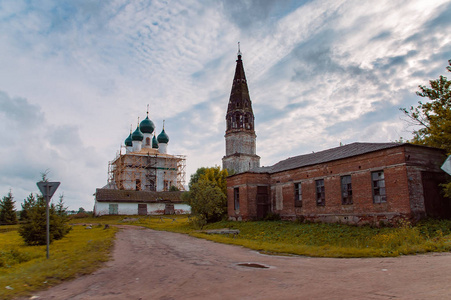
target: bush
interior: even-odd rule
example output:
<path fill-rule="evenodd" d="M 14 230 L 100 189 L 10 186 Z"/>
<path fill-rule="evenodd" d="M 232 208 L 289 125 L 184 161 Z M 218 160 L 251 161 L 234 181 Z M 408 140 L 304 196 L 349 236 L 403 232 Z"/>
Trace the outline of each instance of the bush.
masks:
<path fill-rule="evenodd" d="M 36 201 L 28 201 L 26 212 L 24 214 L 24 222 L 19 229 L 19 233 L 27 245 L 44 245 L 47 243 L 46 238 L 46 205 L 44 197 L 42 195 L 38 195 Z M 51 204 L 49 208 L 49 231 L 50 235 L 49 237 L 50 243 L 54 240 L 62 239 L 72 228 L 65 223 L 68 221 L 66 210 L 63 203 L 63 196 L 60 196 L 60 199 L 57 205 Z M 34 198 L 31 194 L 27 199 Z"/>

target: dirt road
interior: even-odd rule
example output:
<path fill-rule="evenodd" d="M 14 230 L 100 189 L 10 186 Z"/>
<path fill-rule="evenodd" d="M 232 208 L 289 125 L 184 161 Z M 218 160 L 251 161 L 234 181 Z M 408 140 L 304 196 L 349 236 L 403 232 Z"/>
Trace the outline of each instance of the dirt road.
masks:
<path fill-rule="evenodd" d="M 90 275 L 82 277 L 36 294 L 41 299 L 221 299 L 451 299 L 451 253 L 433 254 L 392 258 L 350 259 L 268 256 L 240 247 L 220 244 L 175 233 L 162 232 L 139 228 L 130 228 L 119 231 L 113 254 L 113 258 L 106 267 Z M 270 268 L 255 268 L 247 266 L 239 266 L 240 263 L 256 263 Z"/>

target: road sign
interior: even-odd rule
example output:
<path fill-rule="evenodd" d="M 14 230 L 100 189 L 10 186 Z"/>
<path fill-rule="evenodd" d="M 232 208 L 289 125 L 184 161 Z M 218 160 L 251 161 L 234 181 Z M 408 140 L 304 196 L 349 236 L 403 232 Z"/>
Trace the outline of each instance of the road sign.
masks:
<path fill-rule="evenodd" d="M 48 197 L 48 200 L 50 200 L 59 186 L 60 184 L 60 182 L 47 182 L 41 181 L 37 183 L 38 188 L 39 188 L 43 196 L 46 198 Z"/>
<path fill-rule="evenodd" d="M 450 175 L 451 175 L 451 154 L 445 161 L 441 167 L 441 169 Z"/>

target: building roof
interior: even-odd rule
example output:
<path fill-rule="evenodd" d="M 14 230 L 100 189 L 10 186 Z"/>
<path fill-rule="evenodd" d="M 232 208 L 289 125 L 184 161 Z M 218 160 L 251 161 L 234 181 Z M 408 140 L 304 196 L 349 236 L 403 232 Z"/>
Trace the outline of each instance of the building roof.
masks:
<path fill-rule="evenodd" d="M 319 164 L 351 157 L 382 150 L 410 144 L 402 143 L 353 143 L 346 145 L 337 147 L 318 152 L 288 158 L 279 162 L 272 166 L 266 167 L 261 167 L 253 169 L 249 172 L 260 173 L 273 173 Z"/>
<path fill-rule="evenodd" d="M 181 194 L 184 192 L 178 191 L 167 191 L 163 192 L 149 191 L 121 190 L 97 188 L 96 191 L 96 201 L 99 202 L 127 203 L 182 203 Z"/>

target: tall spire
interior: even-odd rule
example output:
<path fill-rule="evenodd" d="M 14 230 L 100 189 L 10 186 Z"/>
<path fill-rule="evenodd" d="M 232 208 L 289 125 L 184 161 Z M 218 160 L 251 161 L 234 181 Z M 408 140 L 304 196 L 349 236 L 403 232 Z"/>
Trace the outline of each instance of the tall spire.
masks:
<path fill-rule="evenodd" d="M 256 136 L 254 128 L 254 116 L 242 59 L 242 54 L 240 50 L 240 43 L 238 43 L 238 48 L 235 73 L 231 90 L 226 117 L 226 130 L 225 134 L 226 150 L 226 154 L 223 158 L 223 168 L 237 173 L 244 172 L 259 166 L 260 162 L 260 157 L 256 155 Z"/>
<path fill-rule="evenodd" d="M 238 43 L 238 49 L 235 73 L 228 105 L 226 120 L 227 118 L 227 131 L 231 130 L 242 129 L 254 131 L 254 117 L 252 109 L 252 104 L 250 99 L 248 87 L 244 69 L 243 62 L 241 59 L 242 55 L 240 49 L 240 43 Z"/>

